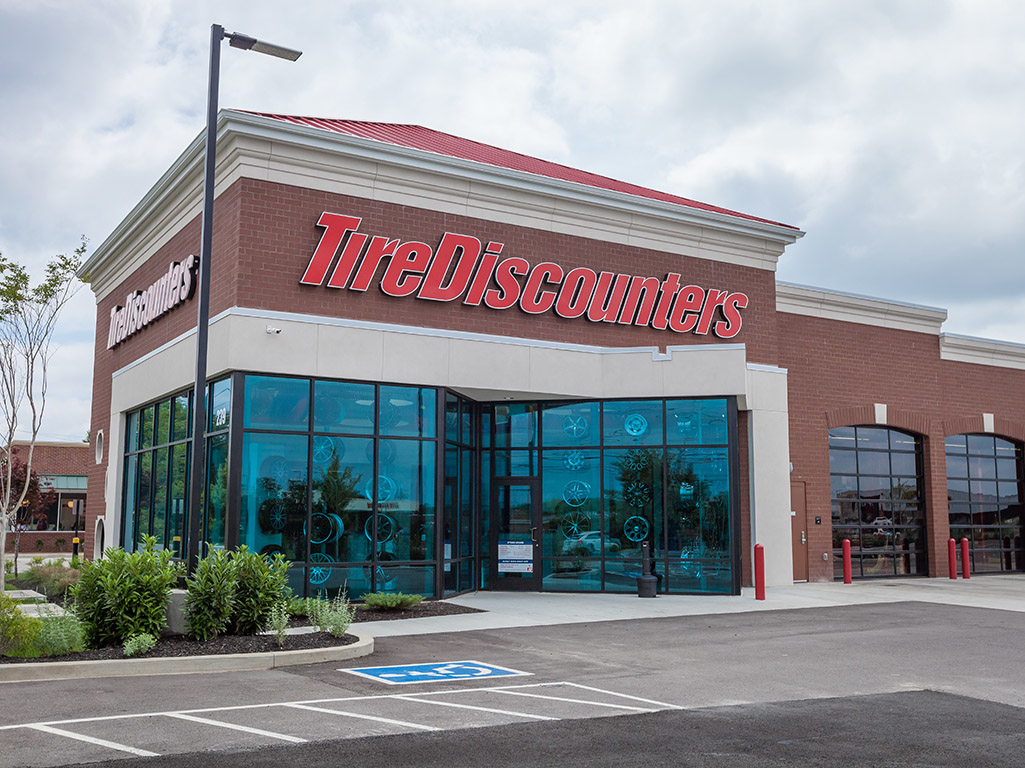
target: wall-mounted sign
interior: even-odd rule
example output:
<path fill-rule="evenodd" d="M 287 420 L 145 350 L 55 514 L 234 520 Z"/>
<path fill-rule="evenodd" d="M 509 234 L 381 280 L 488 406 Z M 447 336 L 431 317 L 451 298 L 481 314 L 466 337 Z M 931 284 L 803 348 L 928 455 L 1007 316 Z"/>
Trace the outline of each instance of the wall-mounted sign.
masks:
<path fill-rule="evenodd" d="M 198 257 L 191 255 L 179 263 L 175 262 L 171 263 L 166 273 L 146 289 L 131 293 L 126 297 L 124 306 L 116 306 L 111 309 L 107 345 L 107 350 L 112 348 L 183 302 L 191 298 L 195 289 L 196 282 L 194 273 L 198 264 Z"/>
<path fill-rule="evenodd" d="M 524 574 L 533 573 L 533 545 L 530 541 L 508 540 L 498 540 L 498 573 L 520 573 Z"/>
<path fill-rule="evenodd" d="M 502 257 L 503 243 L 491 241 L 485 247 L 479 238 L 450 232 L 444 234 L 436 249 L 423 242 L 401 240 L 358 232 L 362 218 L 324 212 L 317 223 L 325 229 L 302 277 L 300 284 L 366 292 L 375 282 L 386 295 L 448 302 L 460 300 L 466 305 L 502 310 L 517 306 L 529 315 L 553 311 L 562 318 L 586 317 L 589 321 L 644 326 L 681 333 L 712 334 L 724 339 L 736 337 L 742 326 L 741 311 L 749 305 L 747 294 L 688 284 L 681 274 L 670 272 L 663 278 L 599 272 L 585 267 L 566 269 L 554 262 L 532 264 L 517 256 Z M 388 264 L 378 279 L 379 268 L 385 260 Z"/>

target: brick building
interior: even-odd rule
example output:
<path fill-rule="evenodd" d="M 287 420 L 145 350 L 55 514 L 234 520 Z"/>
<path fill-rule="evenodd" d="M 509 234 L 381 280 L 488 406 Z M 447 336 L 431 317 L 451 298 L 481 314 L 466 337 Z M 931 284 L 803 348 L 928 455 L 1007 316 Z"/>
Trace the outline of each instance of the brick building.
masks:
<path fill-rule="evenodd" d="M 71 552 L 74 537 L 81 537 L 85 522 L 90 445 L 83 443 L 37 442 L 33 451 L 32 471 L 40 476 L 40 484 L 55 491 L 54 503 L 27 522 L 21 538 L 21 550 L 22 554 Z M 15 442 L 12 447 L 12 454 L 21 461 L 27 460 L 28 444 Z M 13 546 L 13 533 L 8 533 L 7 551 L 11 553 Z"/>
<path fill-rule="evenodd" d="M 834 578 L 841 538 L 852 539 L 856 577 L 944 574 L 947 536 L 967 536 L 977 572 L 1021 571 L 1021 445 L 1025 437 L 1022 346 L 942 334 L 943 310 L 776 282 L 775 265 L 800 229 L 624 183 L 418 127 L 223 111 L 219 117 L 207 391 L 206 472 L 199 550 L 239 546 L 286 555 L 296 590 L 399 590 L 441 596 L 473 589 L 632 591 L 648 544 L 664 591 L 736 593 L 750 581 L 753 544 L 765 546 L 768 584 Z M 98 300 L 92 427 L 98 443 L 89 483 L 104 493 L 88 512 L 87 535 L 134 547 L 147 535 L 185 554 L 202 147 L 200 136 L 82 267 Z"/>

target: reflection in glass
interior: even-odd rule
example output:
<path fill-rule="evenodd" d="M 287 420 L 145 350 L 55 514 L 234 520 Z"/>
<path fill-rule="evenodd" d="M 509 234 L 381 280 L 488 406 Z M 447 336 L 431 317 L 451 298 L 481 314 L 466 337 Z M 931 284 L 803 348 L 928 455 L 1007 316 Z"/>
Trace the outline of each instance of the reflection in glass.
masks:
<path fill-rule="evenodd" d="M 600 453 L 596 450 L 577 451 L 576 450 L 544 450 L 542 461 L 542 525 L 544 533 L 542 540 L 542 553 L 544 557 L 567 555 L 587 557 L 601 554 L 601 527 L 599 498 L 601 478 L 600 473 Z M 569 468 L 566 459 L 574 452 L 583 454 L 581 468 Z"/>
<path fill-rule="evenodd" d="M 244 427 L 250 429 L 303 430 L 308 428 L 310 380 L 264 376 L 245 376 L 245 408 Z"/>
<path fill-rule="evenodd" d="M 603 437 L 605 446 L 645 445 L 661 444 L 663 440 L 663 425 L 662 421 L 663 401 L 606 401 L 603 406 Z"/>
<path fill-rule="evenodd" d="M 311 562 L 346 562 L 366 559 L 370 553 L 370 540 L 363 531 L 369 524 L 371 510 L 370 501 L 363 492 L 366 480 L 372 476 L 372 455 L 373 441 L 365 438 L 330 437 L 331 450 L 328 455 L 317 461 L 317 436 L 313 437 L 314 461 L 312 467 L 312 510 L 309 529 Z"/>
<path fill-rule="evenodd" d="M 229 437 L 226 433 L 209 437 L 207 441 L 208 468 L 207 466 L 206 520 L 203 528 L 202 539 L 205 543 L 201 555 L 205 555 L 214 550 L 222 549 L 225 544 L 227 507 L 226 508 L 227 491 L 228 453 Z"/>
<path fill-rule="evenodd" d="M 344 382 L 315 381 L 314 386 L 314 431 L 321 432 L 359 434 L 372 434 L 374 427 L 375 403 L 374 385 Z"/>
<path fill-rule="evenodd" d="M 245 434 L 243 438 L 240 525 L 241 542 L 254 551 L 269 555 L 281 553 L 289 560 L 305 561 L 306 557 L 306 542 L 307 482 L 306 475 L 308 439 L 305 435 Z"/>

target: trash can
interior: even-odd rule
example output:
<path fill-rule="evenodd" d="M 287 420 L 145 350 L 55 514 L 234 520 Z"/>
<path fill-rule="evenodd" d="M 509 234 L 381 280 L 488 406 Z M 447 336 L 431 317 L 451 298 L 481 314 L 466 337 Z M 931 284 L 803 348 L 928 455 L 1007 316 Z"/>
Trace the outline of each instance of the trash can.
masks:
<path fill-rule="evenodd" d="M 657 594 L 658 580 L 655 576 L 649 575 L 642 575 L 637 578 L 638 597 L 654 598 Z"/>

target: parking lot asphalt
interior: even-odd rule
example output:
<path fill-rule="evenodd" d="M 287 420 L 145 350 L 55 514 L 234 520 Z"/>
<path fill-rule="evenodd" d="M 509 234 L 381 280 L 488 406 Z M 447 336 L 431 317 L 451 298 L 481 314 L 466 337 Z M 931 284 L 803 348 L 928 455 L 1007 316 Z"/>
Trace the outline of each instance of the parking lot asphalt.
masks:
<path fill-rule="evenodd" d="M 460 765 L 480 754 L 481 743 L 495 744 L 495 765 L 535 765 L 546 750 L 554 750 L 550 764 L 666 765 L 677 749 L 688 749 L 701 760 L 671 764 L 718 765 L 774 764 L 717 761 L 744 751 L 739 744 L 748 738 L 750 753 L 769 761 L 799 754 L 820 765 L 870 764 L 888 754 L 912 761 L 909 745 L 918 745 L 920 762 L 879 762 L 888 765 L 968 765 L 965 748 L 941 743 L 943 717 L 957 711 L 955 734 L 1000 766 L 1004 750 L 1024 755 L 1021 732 L 1004 726 L 1018 722 L 1025 702 L 1025 672 L 1019 662 L 1025 612 L 1012 606 L 1023 581 L 1012 577 L 956 585 L 990 592 L 980 601 L 1005 607 L 963 607 L 924 580 L 910 587 L 879 585 L 840 594 L 848 604 L 744 609 L 743 598 L 732 598 L 736 611 L 646 618 L 617 616 L 617 601 L 579 601 L 572 612 L 561 595 L 521 595 L 505 604 L 523 611 L 522 599 L 537 598 L 526 618 L 531 626 L 379 636 L 372 658 L 257 672 L 4 684 L 0 689 L 19 706 L 0 710 L 0 766 L 63 765 L 117 759 L 180 765 L 253 765 L 284 747 L 291 760 L 337 764 L 340 755 L 395 753 L 392 763 L 363 761 L 359 764 Z M 472 660 L 528 673 L 519 677 L 393 686 L 351 674 L 345 668 Z M 639 611 L 678 611 L 701 599 L 634 599 Z M 491 622 L 508 625 L 516 613 L 494 610 Z M 799 732 L 805 722 L 808 736 L 772 740 L 773 734 Z M 574 744 L 587 761 L 559 750 Z M 861 754 L 868 762 L 828 762 Z M 514 747 L 518 739 L 529 739 L 531 751 Z M 559 610 L 571 624 L 550 621 Z M 936 593 L 935 600 L 899 600 Z M 824 603 L 824 598 L 809 594 L 799 599 Z M 631 762 L 643 744 L 644 762 Z M 595 621 L 590 611 L 617 620 Z M 438 749 L 438 763 L 426 760 Z"/>

